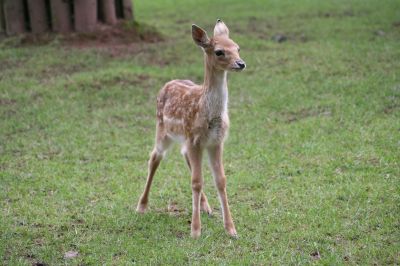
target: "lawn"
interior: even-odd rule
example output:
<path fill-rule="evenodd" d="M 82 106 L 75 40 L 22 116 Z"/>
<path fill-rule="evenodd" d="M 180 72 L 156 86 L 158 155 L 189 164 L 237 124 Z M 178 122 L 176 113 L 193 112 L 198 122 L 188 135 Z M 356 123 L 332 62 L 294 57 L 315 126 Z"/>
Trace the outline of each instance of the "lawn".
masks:
<path fill-rule="evenodd" d="M 204 264 L 233 265 L 342 264 L 379 265 L 400 263 L 400 2 L 371 0 L 334 1 L 302 0 L 297 1 L 257 0 L 185 1 L 139 0 L 134 2 L 136 19 L 140 24 L 155 27 L 164 37 L 164 41 L 111 47 L 85 48 L 65 45 L 58 38 L 45 45 L 19 45 L 16 39 L 2 41 L 0 47 L 0 264 L 9 265 L 105 265 L 153 264 L 157 265 Z M 154 142 L 156 94 L 164 83 L 175 78 L 190 79 L 201 84 L 203 76 L 203 59 L 201 51 L 192 41 L 190 31 L 193 22 L 211 32 L 217 18 L 223 19 L 230 29 L 231 37 L 241 46 L 241 57 L 248 63 L 245 72 L 229 74 L 229 107 L 231 127 L 224 158 L 228 184 L 228 195 L 239 239 L 231 239 L 224 232 L 217 195 L 209 169 L 204 165 L 205 191 L 214 210 L 212 218 L 202 213 L 202 237 L 195 241 L 190 236 L 191 202 L 190 175 L 177 146 L 171 150 L 156 174 L 150 196 L 149 211 L 141 216 L 134 211 L 145 182 L 148 157 Z M 77 256 L 64 258 L 68 251 L 78 252 Z"/>

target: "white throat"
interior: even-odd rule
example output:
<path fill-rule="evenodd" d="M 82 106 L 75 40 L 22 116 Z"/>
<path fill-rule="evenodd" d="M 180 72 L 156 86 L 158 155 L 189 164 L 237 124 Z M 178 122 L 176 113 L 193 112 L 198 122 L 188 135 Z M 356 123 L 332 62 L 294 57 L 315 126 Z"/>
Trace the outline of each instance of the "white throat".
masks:
<path fill-rule="evenodd" d="M 227 74 L 227 71 L 219 71 L 211 73 L 210 78 L 208 81 L 208 88 L 206 88 L 205 98 L 206 106 L 208 114 L 208 118 L 211 119 L 223 116 L 227 114 L 228 102 Z"/>

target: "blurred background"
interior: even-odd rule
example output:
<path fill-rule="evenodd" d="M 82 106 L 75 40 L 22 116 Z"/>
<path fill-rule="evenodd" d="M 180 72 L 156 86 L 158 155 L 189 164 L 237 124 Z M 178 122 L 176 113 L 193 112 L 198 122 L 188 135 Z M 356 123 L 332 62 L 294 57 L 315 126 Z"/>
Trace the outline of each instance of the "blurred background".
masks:
<path fill-rule="evenodd" d="M 400 149 L 400 1 L 354 0 L 319 1 L 315 0 L 228 0 L 178 0 L 129 1 L 89 0 L 1 0 L 0 8 L 0 264 L 11 265 L 108 264 L 112 265 L 147 264 L 257 264 L 399 264 Z M 213 181 L 205 163 L 204 168 L 205 191 L 214 211 L 214 217 L 202 216 L 202 238 L 196 242 L 190 238 L 191 192 L 189 173 L 177 147 L 173 148 L 158 170 L 150 197 L 150 211 L 141 217 L 134 210 L 145 181 L 148 156 L 154 141 L 156 96 L 160 88 L 171 79 L 190 79 L 197 83 L 203 82 L 203 53 L 192 41 L 190 26 L 194 23 L 211 33 L 218 17 L 230 28 L 230 37 L 241 46 L 241 56 L 247 63 L 246 71 L 228 75 L 231 127 L 224 157 L 231 208 L 240 239 L 233 241 L 225 235 Z"/>

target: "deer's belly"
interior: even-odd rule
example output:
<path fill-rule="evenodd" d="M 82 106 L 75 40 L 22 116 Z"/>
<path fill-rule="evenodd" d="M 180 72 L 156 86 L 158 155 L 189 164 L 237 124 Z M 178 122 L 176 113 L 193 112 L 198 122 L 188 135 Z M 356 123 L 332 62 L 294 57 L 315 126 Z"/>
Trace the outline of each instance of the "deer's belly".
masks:
<path fill-rule="evenodd" d="M 199 123 L 189 124 L 185 124 L 183 119 L 172 119 L 167 117 L 163 117 L 165 122 L 164 126 L 168 137 L 175 142 L 179 142 L 180 143 L 184 142 L 188 139 L 194 144 L 198 144 L 207 146 L 212 145 L 218 144 L 223 142 L 227 136 L 229 125 L 229 119 L 227 115 L 213 118 L 208 121 L 200 121 Z"/>

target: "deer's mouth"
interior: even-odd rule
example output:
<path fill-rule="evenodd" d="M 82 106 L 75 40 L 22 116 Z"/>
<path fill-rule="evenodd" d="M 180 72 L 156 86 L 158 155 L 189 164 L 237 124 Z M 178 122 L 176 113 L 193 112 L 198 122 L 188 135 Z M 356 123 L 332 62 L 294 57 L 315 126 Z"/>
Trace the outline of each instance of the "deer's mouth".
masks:
<path fill-rule="evenodd" d="M 240 67 L 233 67 L 230 69 L 236 72 L 240 72 L 244 70 L 244 68 Z"/>

